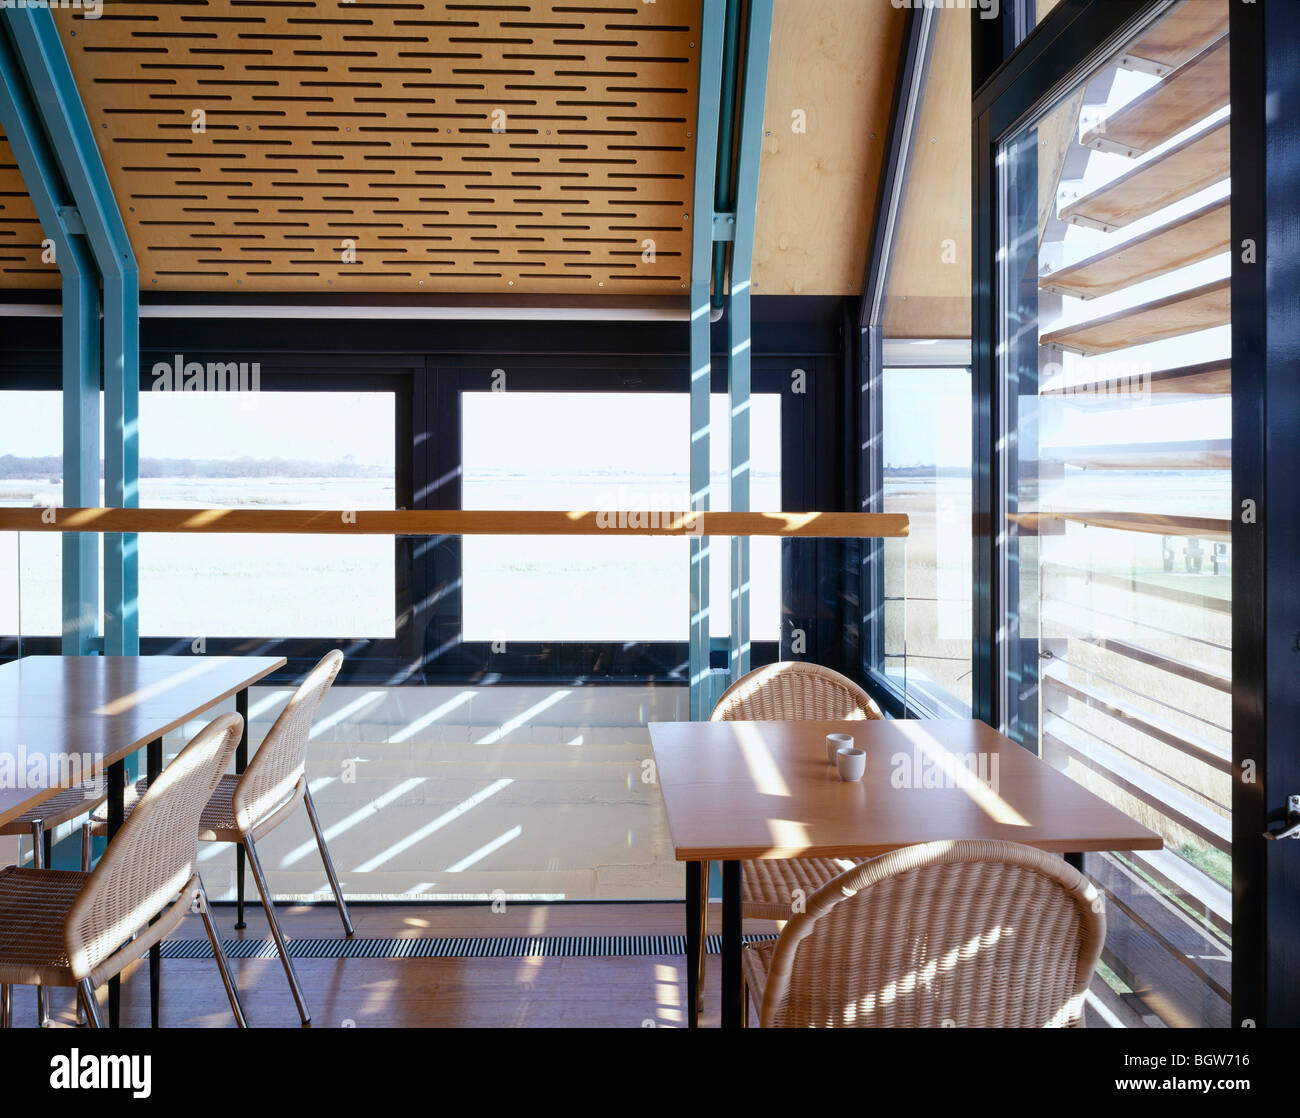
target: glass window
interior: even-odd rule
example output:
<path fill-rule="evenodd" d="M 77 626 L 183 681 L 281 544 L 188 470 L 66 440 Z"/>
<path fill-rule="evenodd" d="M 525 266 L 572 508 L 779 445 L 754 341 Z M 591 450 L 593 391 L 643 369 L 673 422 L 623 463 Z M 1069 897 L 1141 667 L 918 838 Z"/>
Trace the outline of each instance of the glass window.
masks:
<path fill-rule="evenodd" d="M 462 397 L 463 508 L 469 509 L 538 509 L 679 512 L 689 509 L 689 399 L 681 393 L 465 392 Z M 478 537 L 463 540 L 464 638 L 469 641 L 683 641 L 689 636 L 688 540 L 648 537 Z M 780 511 L 780 397 L 775 394 L 754 394 L 751 407 L 751 509 Z M 777 640 L 780 622 L 780 540 L 754 539 L 751 546 L 751 639 Z M 712 509 L 729 508 L 727 397 L 714 394 L 711 419 Z M 729 553 L 726 539 L 715 539 L 710 570 L 711 634 L 724 637 L 729 631 Z"/>
<path fill-rule="evenodd" d="M 1231 370 L 1227 0 L 1173 7 L 1004 144 L 999 154 L 1001 369 L 1006 489 L 1003 498 L 1007 730 L 1080 783 L 1163 835 L 1162 851 L 1087 855 L 1087 870 L 1107 892 L 1108 940 L 1098 995 L 1106 1012 L 1125 1024 L 1227 1026 L 1231 935 Z"/>
<path fill-rule="evenodd" d="M 6 390 L 0 395 L 0 505 L 14 507 L 55 506 L 62 505 L 62 397 L 59 391 L 30 391 Z M 0 634 L 58 636 L 61 631 L 61 536 L 55 533 L 0 533 Z"/>
<path fill-rule="evenodd" d="M 881 387 L 883 512 L 910 515 L 905 599 L 889 594 L 885 607 L 886 627 L 906 630 L 887 639 L 886 671 L 892 676 L 904 676 L 909 691 L 937 712 L 968 716 L 971 704 L 972 544 L 971 527 L 971 388 L 969 367 L 892 367 L 885 365 Z M 903 656 L 889 655 L 896 650 L 906 650 Z"/>
<path fill-rule="evenodd" d="M 154 508 L 395 509 L 395 401 L 393 392 L 330 391 L 140 392 L 140 505 Z M 395 626 L 395 566 L 393 538 L 380 536 L 145 535 L 139 536 L 140 630 L 142 636 L 392 638 Z"/>
<path fill-rule="evenodd" d="M 880 428 L 879 474 L 874 480 L 880 512 L 906 512 L 911 518 L 906 574 L 886 560 L 882 576 L 884 631 L 881 667 L 924 711 L 965 717 L 971 709 L 972 650 L 971 439 L 970 335 L 971 207 L 969 106 L 971 11 L 950 6 L 934 11 L 926 84 L 908 157 L 906 184 L 890 250 L 881 323 L 883 366 L 876 399 Z"/>

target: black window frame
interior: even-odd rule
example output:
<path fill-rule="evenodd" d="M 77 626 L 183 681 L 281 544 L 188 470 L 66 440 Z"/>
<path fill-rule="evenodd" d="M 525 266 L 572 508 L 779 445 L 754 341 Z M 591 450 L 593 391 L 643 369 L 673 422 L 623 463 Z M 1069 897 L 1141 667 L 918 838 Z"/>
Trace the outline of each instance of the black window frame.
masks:
<path fill-rule="evenodd" d="M 429 610 L 423 656 L 423 678 L 432 684 L 459 681 L 668 683 L 687 683 L 687 641 L 507 641 L 504 651 L 493 651 L 491 641 L 463 641 L 460 585 L 464 570 L 459 536 L 431 541 Z M 689 374 L 680 363 L 657 357 L 620 358 L 615 364 L 605 357 L 539 356 L 521 360 L 517 355 L 477 356 L 441 360 L 430 372 L 437 385 L 430 422 L 433 508 L 460 509 L 462 466 L 462 398 L 466 392 L 491 391 L 495 371 L 506 370 L 507 391 L 574 393 L 689 393 Z M 816 407 L 804 409 L 789 406 L 792 369 L 804 368 L 810 386 L 821 383 L 817 358 L 809 357 L 797 365 L 777 358 L 754 357 L 752 392 L 781 396 L 782 507 L 807 507 L 805 487 L 812 473 L 805 452 L 815 445 Z M 752 666 L 775 662 L 781 653 L 777 641 L 754 641 L 752 647 Z M 726 395 L 726 368 L 713 363 L 711 392 Z M 782 546 L 783 598 L 792 576 L 790 540 Z M 725 668 L 725 641 L 715 641 L 711 662 Z M 804 448 L 805 456 L 795 462 L 791 449 Z M 806 395 L 816 400 L 816 389 Z M 726 554 L 715 546 L 715 556 Z"/>

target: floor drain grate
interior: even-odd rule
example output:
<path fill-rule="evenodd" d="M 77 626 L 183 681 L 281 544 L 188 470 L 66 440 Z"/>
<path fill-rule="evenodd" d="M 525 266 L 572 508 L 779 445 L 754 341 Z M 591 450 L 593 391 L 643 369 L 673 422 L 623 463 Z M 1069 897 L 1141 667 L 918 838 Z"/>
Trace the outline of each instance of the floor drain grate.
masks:
<path fill-rule="evenodd" d="M 570 936 L 548 937 L 524 936 L 481 937 L 355 938 L 306 938 L 289 940 L 289 955 L 294 959 L 376 958 L 389 959 L 414 958 L 572 957 L 685 955 L 685 935 L 631 936 Z M 276 958 L 274 940 L 268 939 L 223 941 L 223 949 L 230 958 Z M 206 939 L 165 940 L 161 946 L 163 958 L 211 958 L 211 948 Z M 707 953 L 719 954 L 722 938 L 715 934 L 707 937 Z M 774 940 L 776 935 L 747 935 L 744 940 L 750 943 Z"/>

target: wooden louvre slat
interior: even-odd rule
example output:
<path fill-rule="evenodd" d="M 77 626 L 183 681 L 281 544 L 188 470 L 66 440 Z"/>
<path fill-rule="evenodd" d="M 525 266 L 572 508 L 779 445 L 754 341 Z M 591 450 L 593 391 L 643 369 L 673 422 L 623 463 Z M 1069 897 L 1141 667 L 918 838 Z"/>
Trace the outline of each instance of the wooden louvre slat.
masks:
<path fill-rule="evenodd" d="M 1043 512 L 1022 512 L 1008 515 L 1008 519 L 1027 530 L 1041 534 L 1040 523 L 1057 521 L 1110 529 L 1164 535 L 1231 539 L 1232 521 L 1227 519 L 1154 513 L 1111 510 L 1058 510 Z"/>
<path fill-rule="evenodd" d="M 1076 729 L 1074 735 L 1069 735 L 1070 724 L 1063 718 L 1050 718 L 1044 733 L 1044 749 L 1053 746 L 1155 810 L 1212 847 L 1226 853 L 1231 853 L 1231 829 L 1229 820 L 1135 764 L 1124 760 L 1114 751 L 1097 742 L 1081 740 Z"/>
<path fill-rule="evenodd" d="M 1103 151 L 1133 156 L 1147 152 L 1229 104 L 1229 42 L 1223 37 L 1148 90 L 1086 132 L 1080 142 Z"/>
<path fill-rule="evenodd" d="M 1050 331 L 1040 337 L 1040 345 L 1054 345 L 1089 356 L 1105 353 L 1228 324 L 1231 320 L 1230 279 L 1223 279 L 1101 317 Z"/>
<path fill-rule="evenodd" d="M 1062 220 L 1091 226 L 1110 232 L 1227 179 L 1230 171 L 1230 120 L 1224 119 L 1097 189 L 1061 208 L 1059 215 Z"/>
<path fill-rule="evenodd" d="M 1040 461 L 1053 462 L 1089 469 L 1118 470 L 1226 470 L 1231 468 L 1231 439 L 1213 439 L 1176 442 L 1081 446 L 1040 446 Z"/>
<path fill-rule="evenodd" d="M 1039 286 L 1048 291 L 1084 298 L 1094 298 L 1204 260 L 1228 249 L 1230 241 L 1230 200 L 1225 198 L 1197 209 L 1159 228 L 1041 277 Z"/>
<path fill-rule="evenodd" d="M 1123 722 L 1141 733 L 1223 772 L 1231 772 L 1232 761 L 1230 752 L 1209 739 L 1134 704 L 1142 697 L 1134 694 L 1125 695 L 1122 689 L 1110 681 L 1086 682 L 1074 677 L 1081 674 L 1092 674 L 1058 660 L 1051 660 L 1040 676 L 1047 690 L 1072 698 Z M 1049 701 L 1047 707 L 1062 715 L 1069 713 L 1067 709 L 1059 708 Z"/>
<path fill-rule="evenodd" d="M 1180 65 L 1229 33 L 1229 12 L 1227 0 L 1185 0 L 1171 12 L 1162 18 L 1147 32 L 1129 46 L 1119 58 L 1120 65 L 1161 75 Z"/>
<path fill-rule="evenodd" d="M 1107 400 L 1112 399 L 1129 404 L 1133 396 L 1154 395 L 1229 395 L 1231 391 L 1231 362 L 1225 359 L 1170 369 L 1119 377 L 1106 381 L 1098 381 L 1040 390 L 1039 396 L 1044 397 L 1068 396 L 1079 399 Z"/>

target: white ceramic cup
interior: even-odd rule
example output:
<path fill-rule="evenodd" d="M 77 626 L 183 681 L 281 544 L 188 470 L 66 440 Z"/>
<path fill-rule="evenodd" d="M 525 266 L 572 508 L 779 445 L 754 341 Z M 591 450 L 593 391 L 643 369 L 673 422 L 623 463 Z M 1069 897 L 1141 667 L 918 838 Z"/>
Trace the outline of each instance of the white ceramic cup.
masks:
<path fill-rule="evenodd" d="M 825 736 L 825 740 L 828 764 L 836 764 L 838 752 L 842 747 L 854 747 L 854 739 L 851 734 L 843 733 L 830 733 Z"/>
<path fill-rule="evenodd" d="M 865 773 L 865 752 L 850 745 L 840 749 L 836 756 L 836 763 L 840 778 L 844 781 L 860 781 Z"/>

